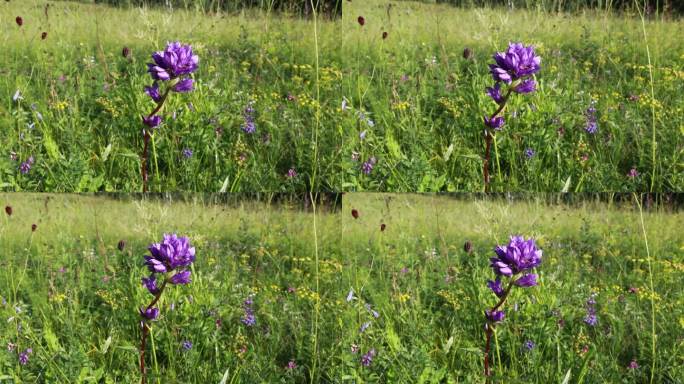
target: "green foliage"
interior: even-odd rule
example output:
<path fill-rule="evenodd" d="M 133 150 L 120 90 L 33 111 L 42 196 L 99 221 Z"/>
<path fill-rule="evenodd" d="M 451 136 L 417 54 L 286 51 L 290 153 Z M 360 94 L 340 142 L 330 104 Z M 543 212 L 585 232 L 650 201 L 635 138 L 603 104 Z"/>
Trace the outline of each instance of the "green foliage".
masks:
<path fill-rule="evenodd" d="M 683 214 L 652 203 L 644 218 L 651 258 L 646 252 L 639 217 L 631 202 L 608 204 L 574 195 L 569 204 L 552 203 L 553 199 L 517 197 L 517 201 L 491 197 L 359 194 L 345 194 L 341 214 L 318 206 L 315 228 L 312 212 L 295 209 L 303 202 L 285 199 L 268 206 L 269 197 L 190 195 L 172 197 L 0 194 L 0 202 L 13 207 L 13 216 L 0 216 L 0 380 L 12 382 L 139 382 L 137 359 L 140 335 L 138 307 L 150 299 L 140 281 L 148 273 L 142 264 L 147 245 L 170 231 L 189 236 L 197 251 L 191 284 L 167 291 L 160 301 L 161 318 L 153 323 L 147 361 L 152 382 L 175 382 L 294 383 L 355 381 L 405 383 L 482 382 L 483 310 L 496 299 L 484 284 L 492 275 L 489 263 L 493 245 L 505 242 L 511 233 L 535 237 L 544 253 L 539 286 L 511 296 L 504 326 L 498 327 L 494 370 L 497 380 L 534 383 L 565 382 L 647 382 L 654 363 L 654 382 L 678 382 L 684 378 L 678 353 L 684 318 L 681 274 L 684 270 L 684 237 L 681 232 Z M 257 324 L 249 328 L 242 323 L 242 302 L 252 294 Z M 598 326 L 590 327 L 583 322 L 590 293 L 596 292 Z M 651 303 L 655 304 L 656 355 L 651 354 Z M 359 359 L 372 348 L 377 352 L 370 367 L 363 367 Z M 18 354 L 30 347 L 33 351 L 26 366 L 18 364 Z M 473 242 L 472 254 L 462 250 L 465 240 Z M 528 353 L 521 346 L 530 339 L 536 346 Z M 181 347 L 186 339 L 194 344 L 188 352 Z M 284 368 L 291 359 L 298 365 L 293 371 Z M 649 261 L 653 271 L 653 292 L 649 282 Z M 117 249 L 118 240 L 126 240 L 123 252 Z M 357 220 L 348 213 L 353 208 L 360 212 Z M 640 368 L 626 368 L 634 358 Z M 353 300 L 345 300 L 353 288 Z"/>
<path fill-rule="evenodd" d="M 510 41 L 534 45 L 542 59 L 538 91 L 529 95 L 514 95 L 504 111 L 506 123 L 497 136 L 491 167 L 492 191 L 649 191 L 678 191 L 684 188 L 681 148 L 684 138 L 684 99 L 677 95 L 683 77 L 684 40 L 674 38 L 681 23 L 670 21 L 646 21 L 646 41 L 638 14 L 616 16 L 607 11 L 588 11 L 575 15 L 495 8 L 464 9 L 445 5 L 410 2 L 367 1 L 345 4 L 344 30 L 340 53 L 349 68 L 341 92 L 352 108 L 335 119 L 350 138 L 345 143 L 343 169 L 360 167 L 349 157 L 356 151 L 363 160 L 373 155 L 378 161 L 372 175 L 346 179 L 345 189 L 399 191 L 482 191 L 484 142 L 482 116 L 495 110 L 497 106 L 485 93 L 485 88 L 494 85 L 488 66 L 495 52 L 504 51 Z M 595 99 L 599 126 L 597 134 L 586 133 L 586 110 Z M 374 127 L 358 121 L 358 112 L 373 118 Z M 536 152 L 530 160 L 524 154 L 528 147 Z M 364 16 L 366 25 L 360 26 L 355 17 Z M 640 176 L 627 176 L 633 167 Z M 651 93 L 650 67 L 653 77 L 653 97 Z M 467 47 L 471 57 L 462 55 Z M 365 130 L 365 139 L 357 138 Z M 650 52 L 650 66 L 646 42 Z"/>

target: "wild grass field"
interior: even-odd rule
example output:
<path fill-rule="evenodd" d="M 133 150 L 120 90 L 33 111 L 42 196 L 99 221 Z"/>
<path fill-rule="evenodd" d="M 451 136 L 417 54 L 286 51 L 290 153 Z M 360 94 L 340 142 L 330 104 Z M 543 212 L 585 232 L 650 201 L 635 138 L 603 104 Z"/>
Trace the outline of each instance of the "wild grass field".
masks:
<path fill-rule="evenodd" d="M 637 205 L 629 202 L 611 205 L 589 200 L 572 205 L 551 203 L 538 195 L 528 199 L 470 198 L 430 195 L 388 194 L 347 194 L 343 200 L 342 271 L 331 284 L 336 289 L 328 295 L 352 299 L 333 310 L 339 321 L 333 337 L 340 341 L 336 353 L 342 359 L 354 359 L 353 347 L 364 353 L 374 348 L 376 352 L 371 364 L 355 382 L 428 383 L 483 383 L 484 311 L 498 300 L 485 283 L 495 277 L 489 264 L 496 245 L 508 243 L 510 234 L 534 238 L 543 255 L 537 270 L 539 286 L 514 289 L 504 307 L 506 318 L 497 326 L 491 354 L 493 383 L 676 383 L 684 381 L 683 354 L 684 319 L 682 290 L 684 263 L 684 236 L 681 231 L 684 220 L 682 213 L 654 206 L 643 212 L 643 223 Z M 348 373 L 343 367 L 330 367 L 330 376 L 340 378 Z M 359 216 L 355 219 L 350 213 L 353 208 Z M 471 247 L 469 252 L 463 246 L 468 242 Z"/>
<path fill-rule="evenodd" d="M 0 185 L 5 190 L 68 192 L 91 191 L 142 191 L 141 158 L 143 142 L 141 115 L 150 113 L 156 105 L 142 90 L 153 83 L 146 64 L 152 62 L 151 55 L 173 41 L 191 45 L 199 60 L 193 92 L 172 94 L 161 110 L 162 125 L 155 129 L 149 150 L 149 191 L 237 192 L 332 190 L 337 172 L 336 149 L 339 137 L 328 123 L 340 99 L 340 64 L 328 55 L 336 43 L 338 22 L 274 15 L 262 10 L 245 9 L 241 12 L 212 13 L 160 7 L 122 8 L 76 2 L 25 0 L 0 3 L 0 25 L 4 50 L 0 63 L 0 96 L 0 129 L 4 138 L 0 144 Z M 24 174 L 21 167 L 29 158 L 34 159 Z M 253 133 L 243 130 L 249 120 L 253 125 Z M 15 18 L 21 17 L 21 27 Z"/>
<path fill-rule="evenodd" d="M 682 149 L 684 107 L 680 90 L 684 82 L 684 25 L 680 19 L 644 15 L 595 10 L 570 13 L 546 13 L 539 9 L 471 8 L 407 1 L 368 0 L 343 3 L 343 20 L 331 21 L 319 15 L 302 18 L 280 13 L 248 9 L 238 12 L 209 12 L 161 7 L 118 7 L 67 1 L 21 0 L 0 4 L 3 55 L 0 59 L 0 133 L 0 188 L 9 191 L 143 191 L 141 160 L 145 139 L 141 117 L 155 109 L 155 102 L 143 92 L 154 81 L 147 72 L 152 54 L 174 41 L 191 45 L 199 60 L 192 92 L 172 94 L 158 114 L 163 123 L 151 131 L 146 165 L 149 191 L 413 191 L 484 191 L 484 114 L 491 114 L 497 105 L 485 95 L 485 88 L 494 84 L 488 66 L 494 53 L 504 51 L 510 41 L 533 45 L 541 60 L 536 93 L 512 96 L 502 113 L 507 122 L 494 139 L 489 171 L 491 191 L 679 191 L 684 187 Z"/>
<path fill-rule="evenodd" d="M 139 311 L 152 297 L 141 283 L 150 273 L 144 264 L 149 244 L 160 242 L 164 232 L 187 236 L 196 253 L 188 285 L 170 285 L 155 307 L 161 312 L 151 324 L 145 359 L 148 383 L 472 383 L 483 383 L 484 310 L 496 301 L 485 282 L 494 277 L 489 266 L 495 244 L 504 244 L 512 233 L 534 238 L 543 252 L 537 287 L 514 290 L 504 308 L 507 317 L 497 326 L 492 349 L 492 382 L 573 383 L 617 382 L 632 383 L 677 383 L 683 379 L 682 361 L 684 238 L 680 230 L 684 221 L 681 213 L 652 206 L 643 213 L 643 226 L 636 206 L 586 202 L 574 206 L 552 204 L 531 198 L 513 202 L 495 198 L 459 198 L 433 195 L 345 194 L 342 213 L 317 206 L 316 221 L 311 210 L 287 201 L 274 205 L 238 197 L 227 201 L 199 195 L 178 200 L 122 195 L 115 196 L 6 194 L 0 197 L 4 209 L 0 224 L 0 382 L 128 383 L 140 381 L 139 353 L 142 331 Z M 596 319 L 593 325 L 586 322 L 590 307 Z"/>
<path fill-rule="evenodd" d="M 396 191 L 479 191 L 483 190 L 484 114 L 491 115 L 498 106 L 484 92 L 494 84 L 488 67 L 495 52 L 505 51 L 510 41 L 533 45 L 542 65 L 536 76 L 538 91 L 525 95 L 512 95 L 503 114 L 507 122 L 496 136 L 490 167 L 492 191 L 682 191 L 683 181 L 684 98 L 678 96 L 684 81 L 684 40 L 674 37 L 684 33 L 682 20 L 644 15 L 643 23 L 638 13 L 614 13 L 606 9 L 563 13 L 544 13 L 529 2 L 530 9 L 497 7 L 463 9 L 429 2 L 369 0 L 344 3 L 342 54 L 345 58 L 342 92 L 351 108 L 340 120 L 348 137 L 343 169 L 354 169 L 356 163 L 348 152 L 357 151 L 363 160 L 374 156 L 376 163 L 371 176 L 358 178 L 351 170 L 345 179 L 344 189 Z M 587 130 L 590 120 L 597 124 L 592 129 Z M 371 122 L 358 118 L 358 112 Z"/>
<path fill-rule="evenodd" d="M 150 274 L 143 265 L 148 245 L 161 241 L 164 232 L 187 236 L 197 251 L 190 284 L 167 287 L 159 303 L 160 317 L 152 323 L 146 358 L 149 383 L 290 383 L 319 382 L 334 356 L 328 354 L 336 340 L 324 336 L 335 323 L 327 310 L 336 301 L 324 293 L 333 290 L 326 282 L 339 271 L 339 215 L 319 206 L 315 225 L 312 212 L 299 209 L 296 204 L 267 205 L 263 202 L 238 198 L 223 204 L 198 196 L 178 202 L 122 195 L 120 200 L 105 196 L 9 194 L 0 196 L 3 209 L 0 225 L 0 383 L 140 383 L 138 360 L 141 336 L 139 308 L 149 303 L 151 296 L 143 287 L 140 279 Z M 11 217 L 4 212 L 5 206 L 12 206 Z M 26 353 L 27 361 L 22 365 L 21 353 Z"/>

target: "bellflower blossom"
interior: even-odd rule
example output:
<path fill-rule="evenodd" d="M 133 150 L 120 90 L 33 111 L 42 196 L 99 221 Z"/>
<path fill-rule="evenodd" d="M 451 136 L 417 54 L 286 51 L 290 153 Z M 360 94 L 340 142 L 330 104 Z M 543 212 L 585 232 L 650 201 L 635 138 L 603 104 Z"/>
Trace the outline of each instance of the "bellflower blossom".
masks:
<path fill-rule="evenodd" d="M 521 43 L 509 43 L 508 49 L 503 52 L 498 52 L 493 55 L 494 63 L 489 65 L 491 75 L 495 83 L 492 87 L 486 87 L 485 92 L 498 106 L 494 113 L 484 116 L 484 124 L 486 128 L 484 132 L 486 146 L 483 167 L 485 192 L 488 192 L 489 184 L 489 167 L 492 143 L 496 144 L 493 131 L 501 131 L 505 122 L 503 116 L 499 116 L 503 111 L 508 100 L 512 93 L 527 94 L 535 92 L 537 88 L 537 84 L 534 75 L 541 70 L 541 57 L 536 55 L 533 46 L 525 46 Z M 506 90 L 502 90 L 502 84 L 506 84 Z"/>
<path fill-rule="evenodd" d="M 530 272 L 541 264 L 542 258 L 542 251 L 538 249 L 533 238 L 526 239 L 521 236 L 511 236 L 508 245 L 498 245 L 494 250 L 496 257 L 490 258 L 490 266 L 496 276 L 495 280 L 487 280 L 487 286 L 498 299 L 497 304 L 484 312 L 486 321 L 485 331 L 486 335 L 486 341 L 484 358 L 485 376 L 490 376 L 489 355 L 491 340 L 495 327 L 504 320 L 505 314 L 503 306 L 509 294 L 514 287 L 528 288 L 538 285 L 537 275 Z M 528 350 L 531 350 L 534 346 L 533 342 L 530 342 Z"/>
<path fill-rule="evenodd" d="M 152 301 L 145 307 L 139 308 L 139 313 L 142 319 L 142 337 L 140 349 L 140 366 L 143 384 L 146 379 L 145 360 L 144 356 L 147 337 L 150 329 L 149 321 L 158 319 L 160 311 L 156 306 L 167 285 L 183 285 L 191 283 L 189 268 L 195 260 L 195 250 L 187 237 L 182 237 L 175 234 L 164 234 L 161 242 L 152 244 L 148 247 L 149 255 L 144 256 L 144 264 L 150 273 L 150 277 L 143 277 L 141 281 L 143 286 L 153 297 Z"/>
<path fill-rule="evenodd" d="M 148 71 L 153 80 L 153 85 L 144 87 L 144 93 L 152 99 L 156 105 L 152 112 L 141 117 L 144 125 L 151 129 L 158 127 L 162 122 L 162 117 L 158 115 L 171 92 L 186 93 L 194 90 L 194 80 L 189 76 L 199 68 L 199 57 L 194 54 L 191 45 L 184 45 L 179 42 L 172 42 L 167 44 L 165 50 L 156 52 L 151 55 L 153 63 L 147 63 Z M 141 169 L 143 184 L 143 192 L 147 192 L 148 147 L 151 135 L 149 129 L 143 129 L 144 146 L 141 158 Z M 160 83 L 164 85 L 164 89 L 160 90 Z"/>

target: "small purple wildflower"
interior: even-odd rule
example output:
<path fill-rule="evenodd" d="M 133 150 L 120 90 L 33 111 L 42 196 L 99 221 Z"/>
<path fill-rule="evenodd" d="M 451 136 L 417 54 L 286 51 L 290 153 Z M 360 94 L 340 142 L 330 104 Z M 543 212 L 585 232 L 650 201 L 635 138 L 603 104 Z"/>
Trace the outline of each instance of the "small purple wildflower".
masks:
<path fill-rule="evenodd" d="M 286 177 L 287 177 L 291 179 L 296 177 L 297 175 L 297 173 L 294 167 L 293 167 L 289 169 L 286 175 Z"/>
<path fill-rule="evenodd" d="M 484 117 L 484 121 L 486 126 L 495 130 L 501 130 L 505 122 L 504 118 L 500 116 L 496 116 L 490 119 L 489 117 L 485 115 Z"/>
<path fill-rule="evenodd" d="M 494 86 L 495 87 L 487 87 L 486 90 L 487 95 L 491 98 L 498 104 L 500 105 L 504 102 L 504 98 L 500 92 L 501 86 L 500 82 L 496 82 Z"/>
<path fill-rule="evenodd" d="M 286 366 L 285 368 L 288 370 L 293 370 L 297 368 L 297 365 L 295 361 L 294 360 L 290 360 Z"/>
<path fill-rule="evenodd" d="M 159 91 L 159 86 L 157 82 L 154 82 L 152 86 L 148 86 L 144 87 L 144 92 L 154 101 L 158 103 L 161 101 L 162 97 Z"/>
<path fill-rule="evenodd" d="M 486 310 L 485 312 L 485 316 L 489 322 L 495 323 L 500 322 L 505 318 L 505 314 L 504 311 L 500 311 L 496 310 L 494 311 Z"/>
<path fill-rule="evenodd" d="M 379 318 L 380 315 L 379 314 L 377 311 L 373 310 L 370 304 L 366 303 L 364 306 L 367 311 L 371 313 L 371 315 L 375 318 Z"/>
<path fill-rule="evenodd" d="M 139 312 L 142 317 L 148 320 L 153 320 L 157 318 L 159 314 L 159 310 L 160 309 L 152 307 L 154 308 L 140 308 Z"/>
<path fill-rule="evenodd" d="M 632 167 L 628 173 L 627 172 L 627 176 L 631 178 L 635 178 L 639 176 L 639 172 L 637 171 L 635 167 Z"/>
<path fill-rule="evenodd" d="M 371 325 L 371 323 L 370 322 L 366 322 L 362 324 L 360 328 L 359 333 L 364 333 Z"/>
<path fill-rule="evenodd" d="M 34 162 L 34 160 L 33 156 L 30 156 L 27 160 L 21 163 L 19 168 L 21 173 L 24 174 L 28 174 Z"/>
<path fill-rule="evenodd" d="M 634 370 L 639 368 L 639 366 L 636 360 L 634 359 L 633 358 L 627 367 L 629 369 Z"/>
<path fill-rule="evenodd" d="M 144 116 L 143 119 L 143 123 L 149 127 L 151 128 L 155 128 L 159 126 L 162 122 L 162 118 L 161 117 L 157 115 L 152 115 L 154 116 Z"/>
<path fill-rule="evenodd" d="M 593 327 L 597 325 L 598 319 L 596 313 L 596 307 L 595 309 L 596 302 L 595 297 L 597 293 L 592 293 L 590 297 L 586 302 L 587 306 L 587 314 L 583 320 L 586 324 Z"/>
<path fill-rule="evenodd" d="M 532 340 L 528 340 L 523 343 L 523 348 L 528 352 L 532 351 L 534 349 L 535 345 L 535 344 Z"/>
<path fill-rule="evenodd" d="M 159 289 L 157 286 L 156 281 L 156 277 L 153 275 L 148 278 L 143 277 L 142 279 L 142 283 L 145 288 L 152 294 L 155 295 L 159 293 Z"/>
<path fill-rule="evenodd" d="M 193 345 L 191 341 L 187 340 L 186 340 L 182 342 L 182 347 L 185 351 L 189 351 L 192 347 Z"/>
<path fill-rule="evenodd" d="M 243 303 L 243 307 L 244 315 L 241 320 L 244 325 L 251 327 L 256 324 L 256 318 L 253 309 L 253 300 L 252 296 L 248 296 Z"/>
<path fill-rule="evenodd" d="M 244 123 L 242 127 L 243 132 L 249 134 L 253 134 L 256 130 L 254 115 L 255 111 L 253 107 L 253 101 L 250 101 L 243 111 Z"/>
<path fill-rule="evenodd" d="M 362 172 L 367 175 L 368 175 L 372 172 L 373 168 L 377 161 L 375 157 L 372 157 L 362 164 Z"/>
<path fill-rule="evenodd" d="M 487 283 L 487 285 L 494 294 L 498 297 L 499 297 L 503 296 L 504 292 L 505 292 L 501 283 L 501 279 L 500 276 L 497 276 L 496 280 L 492 281 L 490 279 Z"/>
<path fill-rule="evenodd" d="M 366 367 L 369 367 L 372 363 L 373 358 L 375 357 L 376 353 L 375 349 L 371 349 L 365 354 L 361 357 L 361 364 Z"/>
<path fill-rule="evenodd" d="M 514 282 L 515 285 L 521 287 L 529 287 L 536 286 L 537 284 L 537 275 L 535 274 L 525 274 Z"/>
<path fill-rule="evenodd" d="M 19 361 L 21 365 L 25 365 L 27 364 L 29 360 L 29 356 L 32 352 L 32 350 L 33 349 L 29 348 L 24 351 L 25 352 L 20 353 L 19 357 Z"/>
<path fill-rule="evenodd" d="M 187 159 L 191 158 L 193 156 L 193 152 L 190 148 L 186 148 L 182 150 L 182 155 Z"/>
<path fill-rule="evenodd" d="M 530 159 L 535 155 L 535 151 L 532 148 L 528 148 L 526 149 L 525 150 L 525 156 L 528 158 L 526 159 Z"/>
<path fill-rule="evenodd" d="M 350 302 L 355 298 L 354 295 L 354 291 L 352 287 L 348 293 L 348 294 L 345 301 Z"/>
<path fill-rule="evenodd" d="M 598 129 L 596 113 L 596 109 L 595 107 L 596 101 L 592 100 L 589 106 L 585 112 L 586 120 L 585 131 L 590 134 L 595 134 Z"/>

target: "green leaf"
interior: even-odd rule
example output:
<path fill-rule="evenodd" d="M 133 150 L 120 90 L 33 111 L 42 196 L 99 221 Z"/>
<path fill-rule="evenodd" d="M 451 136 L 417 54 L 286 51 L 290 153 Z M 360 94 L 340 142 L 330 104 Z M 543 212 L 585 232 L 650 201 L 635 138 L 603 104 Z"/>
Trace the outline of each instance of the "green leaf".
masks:
<path fill-rule="evenodd" d="M 402 159 L 403 157 L 400 146 L 393 136 L 391 130 L 387 130 L 385 134 L 386 134 L 385 138 L 386 144 L 389 154 L 391 154 L 393 158 L 398 159 Z"/>
<path fill-rule="evenodd" d="M 47 132 L 43 132 L 43 144 L 50 159 L 54 161 L 59 160 L 62 156 L 58 146 L 52 138 Z"/>
<path fill-rule="evenodd" d="M 43 332 L 43 336 L 51 352 L 59 352 L 61 349 L 58 338 L 57 337 L 48 325 L 46 324 L 44 327 Z"/>

